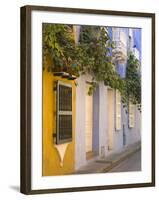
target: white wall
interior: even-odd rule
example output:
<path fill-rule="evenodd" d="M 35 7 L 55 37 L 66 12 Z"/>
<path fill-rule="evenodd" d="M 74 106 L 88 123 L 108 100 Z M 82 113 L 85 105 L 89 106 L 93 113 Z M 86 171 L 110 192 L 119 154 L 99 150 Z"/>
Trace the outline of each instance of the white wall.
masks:
<path fill-rule="evenodd" d="M 157 200 L 159 193 L 159 152 L 159 145 L 156 145 L 157 159 L 157 188 L 142 188 L 118 190 L 99 191 L 67 194 L 53 194 L 45 195 L 25 196 L 16 191 L 19 186 L 19 150 L 20 152 L 19 143 L 20 138 L 19 129 L 19 118 L 20 120 L 19 111 L 20 111 L 19 90 L 20 86 L 19 81 L 19 73 L 20 75 L 19 64 L 20 43 L 19 34 L 19 6 L 28 4 L 57 6 L 78 7 L 100 9 L 119 10 L 145 12 L 157 12 L 156 21 L 156 34 L 159 35 L 159 0 L 92 0 L 94 1 L 86 0 L 37 0 L 19 0 L 15 1 L 11 0 L 6 0 L 1 2 L 0 11 L 0 23 L 1 27 L 0 32 L 0 50 L 1 48 L 0 57 L 0 89 L 1 93 L 0 100 L 0 132 L 1 136 L 0 143 L 0 198 L 4 199 L 21 200 L 26 199 L 30 200 L 39 199 L 45 200 L 54 199 L 63 199 L 67 200 L 80 199 L 95 199 L 99 198 L 115 200 L 118 199 L 126 200 L 143 199 L 152 199 Z M 157 95 L 156 102 L 159 102 L 158 88 L 159 82 L 159 58 L 156 56 L 156 74 L 157 78 L 156 91 Z M 159 54 L 159 38 L 157 35 L 156 42 L 157 51 L 155 55 Z M 156 134 L 156 140 L 159 144 L 159 135 Z M 157 112 L 156 124 L 158 122 L 159 117 Z M 159 130 L 158 123 L 156 132 L 157 134 Z M 157 103 L 156 110 L 159 109 L 158 105 Z"/>
<path fill-rule="evenodd" d="M 76 121 L 75 138 L 75 168 L 77 169 L 86 164 L 86 158 L 85 133 L 85 101 L 86 91 L 85 93 L 86 87 L 86 80 L 88 81 L 86 78 L 86 76 L 81 76 L 75 81 L 77 82 L 76 93 Z"/>
<path fill-rule="evenodd" d="M 107 155 L 108 147 L 107 145 L 108 141 L 108 134 L 106 134 L 108 130 L 107 123 L 107 115 L 108 117 L 107 112 L 108 112 L 107 109 L 107 100 L 108 102 L 107 93 L 107 87 L 103 84 L 105 83 L 100 83 L 99 88 L 99 153 L 100 157 L 104 157 L 102 156 Z M 102 151 L 103 151 L 102 148 L 104 148 L 104 155 L 101 154 L 103 154 Z"/>

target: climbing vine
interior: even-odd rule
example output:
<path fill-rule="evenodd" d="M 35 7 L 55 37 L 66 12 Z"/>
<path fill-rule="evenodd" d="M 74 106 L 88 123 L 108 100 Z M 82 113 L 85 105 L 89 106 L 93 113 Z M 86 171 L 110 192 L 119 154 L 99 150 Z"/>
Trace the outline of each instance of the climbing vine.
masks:
<path fill-rule="evenodd" d="M 52 57 L 53 64 L 49 70 L 56 71 L 66 71 L 77 76 L 88 73 L 92 75 L 92 80 L 89 92 L 91 94 L 96 88 L 99 84 L 99 82 L 103 81 L 105 85 L 108 85 L 113 88 L 121 90 L 123 82 L 120 77 L 116 72 L 114 64 L 112 62 L 111 50 L 113 47 L 113 43 L 112 43 L 107 30 L 105 27 L 93 26 L 82 26 L 80 33 L 79 42 L 75 44 L 73 35 L 72 26 L 68 25 L 54 24 L 43 24 L 43 53 L 44 61 L 45 63 L 45 58 L 48 54 Z"/>
<path fill-rule="evenodd" d="M 134 104 L 141 104 L 141 80 L 140 67 L 140 63 L 138 59 L 130 52 L 128 55 L 127 66 L 126 70 L 125 87 L 124 94 L 125 92 L 125 102 L 130 101 Z"/>
<path fill-rule="evenodd" d="M 123 82 L 120 77 L 117 73 L 115 69 L 115 65 L 112 62 L 111 50 L 114 48 L 113 44 L 110 38 L 107 30 L 105 27 L 91 26 L 83 26 L 81 30 L 79 42 L 79 48 L 83 53 L 78 55 L 83 56 L 78 59 L 82 61 L 80 66 L 82 67 L 81 70 L 84 73 L 90 73 L 92 76 L 92 87 L 90 87 L 90 95 L 98 85 L 99 83 L 103 81 L 105 85 L 109 86 L 113 88 L 118 89 L 121 91 L 123 83 Z"/>
<path fill-rule="evenodd" d="M 64 71 L 73 69 L 74 59 L 74 54 L 75 46 L 74 39 L 72 31 L 72 26 L 57 24 L 43 24 L 43 61 L 45 64 L 46 58 L 46 56 L 49 55 L 52 59 L 52 66 L 47 70 L 56 71 Z"/>
<path fill-rule="evenodd" d="M 92 77 L 89 93 L 91 95 L 96 88 L 100 82 L 104 82 L 104 84 L 120 91 L 122 98 L 123 103 L 127 104 L 130 99 L 133 103 L 137 104 L 141 104 L 141 78 L 138 72 L 139 66 L 139 61 L 130 53 L 128 57 L 127 65 L 126 78 L 124 79 L 120 78 L 116 71 L 115 66 L 112 61 L 112 50 L 114 46 L 109 35 L 106 27 L 92 26 L 81 26 L 80 32 L 79 39 L 76 44 L 75 41 L 72 25 L 54 24 L 43 24 L 43 62 L 45 63 L 46 56 L 49 55 L 52 60 L 52 64 L 47 70 L 54 72 L 62 71 L 67 72 L 70 74 L 73 74 L 78 77 L 82 74 L 90 74 Z"/>

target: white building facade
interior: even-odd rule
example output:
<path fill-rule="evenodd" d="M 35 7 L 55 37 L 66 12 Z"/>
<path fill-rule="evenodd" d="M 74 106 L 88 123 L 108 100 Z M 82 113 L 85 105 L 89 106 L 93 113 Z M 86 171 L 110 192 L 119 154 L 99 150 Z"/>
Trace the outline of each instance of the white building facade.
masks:
<path fill-rule="evenodd" d="M 77 79 L 76 96 L 76 114 L 75 155 L 75 169 L 77 170 L 81 167 L 85 165 L 92 160 L 101 159 L 105 158 L 111 154 L 120 152 L 130 145 L 141 141 L 141 113 L 138 109 L 137 106 L 130 103 L 128 108 L 124 108 L 121 100 L 121 96 L 119 92 L 109 87 L 104 85 L 104 83 L 100 83 L 99 86 L 94 93 L 90 97 L 88 94 L 89 83 L 91 80 L 91 75 L 82 75 Z M 115 48 L 112 53 L 113 59 L 114 64 L 115 62 L 116 69 L 122 78 L 124 78 L 126 69 L 127 61 L 127 53 L 131 50 L 139 61 L 141 58 L 141 53 L 140 44 L 138 44 L 139 40 L 135 41 L 138 36 L 138 30 L 125 28 L 109 28 L 110 34 L 115 45 Z"/>

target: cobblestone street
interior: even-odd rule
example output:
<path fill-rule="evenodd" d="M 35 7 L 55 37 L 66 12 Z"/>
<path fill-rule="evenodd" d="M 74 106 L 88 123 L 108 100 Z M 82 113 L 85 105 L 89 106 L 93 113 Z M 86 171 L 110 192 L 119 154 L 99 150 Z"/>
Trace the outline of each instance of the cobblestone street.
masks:
<path fill-rule="evenodd" d="M 114 167 L 114 168 L 109 171 L 110 172 L 121 172 L 136 171 L 140 171 L 141 169 L 141 151 L 137 151 L 137 152 L 133 154 L 133 155 L 126 159 L 118 165 Z"/>

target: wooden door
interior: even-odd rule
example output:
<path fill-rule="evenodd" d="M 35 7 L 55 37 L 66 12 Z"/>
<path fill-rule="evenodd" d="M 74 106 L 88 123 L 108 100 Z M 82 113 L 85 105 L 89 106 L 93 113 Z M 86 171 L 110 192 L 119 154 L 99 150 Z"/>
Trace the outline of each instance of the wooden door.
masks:
<path fill-rule="evenodd" d="M 114 124 L 114 91 L 112 89 L 108 89 L 108 101 L 107 108 L 108 114 L 107 112 L 108 122 L 108 150 L 112 150 L 113 148 L 113 140 Z"/>

